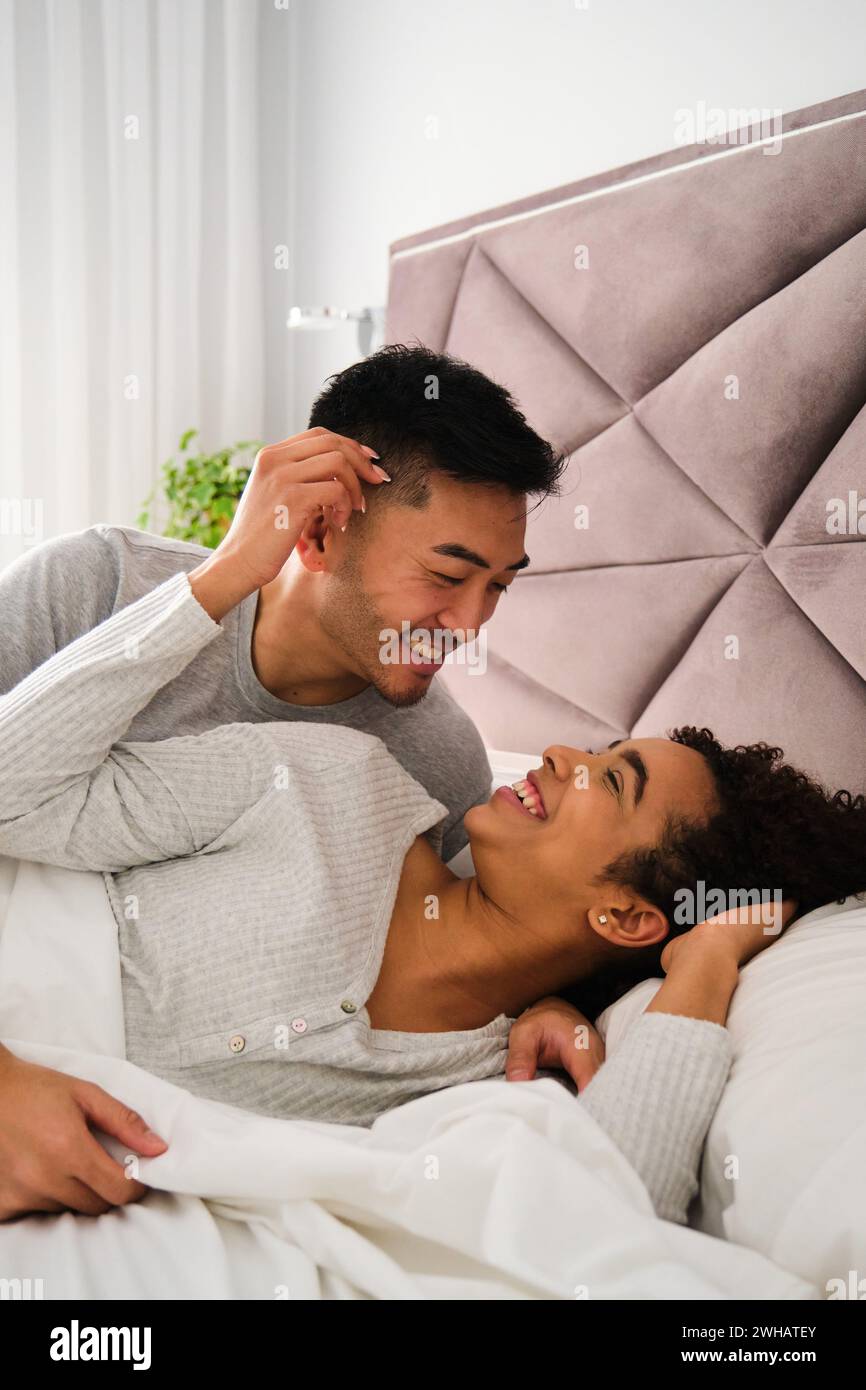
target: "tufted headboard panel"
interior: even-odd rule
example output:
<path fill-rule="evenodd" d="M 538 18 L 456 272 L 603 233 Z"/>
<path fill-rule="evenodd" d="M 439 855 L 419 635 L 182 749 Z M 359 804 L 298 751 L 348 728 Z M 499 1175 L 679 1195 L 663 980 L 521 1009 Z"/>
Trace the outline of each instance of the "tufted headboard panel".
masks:
<path fill-rule="evenodd" d="M 551 742 L 596 748 L 618 737 L 660 735 L 679 723 L 707 724 L 724 742 L 770 741 L 834 789 L 866 790 L 866 91 L 784 117 L 778 142 L 759 126 L 724 145 L 692 146 L 397 241 L 391 248 L 387 342 L 419 342 L 467 360 L 510 389 L 533 428 L 570 456 L 560 495 L 532 511 L 526 532 L 531 566 L 518 577 L 487 628 L 487 672 L 449 663 L 440 677 L 473 717 L 489 747 L 536 753 Z"/>

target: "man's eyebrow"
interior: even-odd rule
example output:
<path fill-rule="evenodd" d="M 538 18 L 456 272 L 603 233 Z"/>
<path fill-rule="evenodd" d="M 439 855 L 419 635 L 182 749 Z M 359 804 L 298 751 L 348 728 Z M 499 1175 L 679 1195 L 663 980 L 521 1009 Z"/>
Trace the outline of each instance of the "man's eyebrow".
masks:
<path fill-rule="evenodd" d="M 459 543 L 444 543 L 431 548 L 436 553 L 451 558 L 469 563 L 484 569 L 491 569 L 490 565 L 482 556 Z M 522 558 L 515 563 L 502 567 L 506 569 L 516 571 L 524 568 L 530 564 L 530 558 L 525 553 Z"/>
<path fill-rule="evenodd" d="M 633 805 L 634 810 L 640 804 L 648 779 L 648 774 L 645 763 L 636 749 L 626 749 L 620 756 L 631 766 L 637 777 Z M 620 745 L 624 740 L 616 740 L 607 746 L 609 752 Z"/>

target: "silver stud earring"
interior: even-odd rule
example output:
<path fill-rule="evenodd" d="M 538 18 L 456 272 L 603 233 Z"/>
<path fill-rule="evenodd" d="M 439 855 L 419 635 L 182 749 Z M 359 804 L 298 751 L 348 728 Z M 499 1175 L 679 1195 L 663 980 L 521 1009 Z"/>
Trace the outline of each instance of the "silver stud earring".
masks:
<path fill-rule="evenodd" d="M 605 914 L 599 914 L 598 920 L 600 924 L 607 924 L 607 918 Z"/>

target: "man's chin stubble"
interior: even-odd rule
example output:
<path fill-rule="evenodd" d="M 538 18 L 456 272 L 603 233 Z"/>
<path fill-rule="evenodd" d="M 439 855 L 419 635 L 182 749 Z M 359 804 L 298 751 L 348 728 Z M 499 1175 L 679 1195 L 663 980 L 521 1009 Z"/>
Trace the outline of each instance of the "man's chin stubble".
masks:
<path fill-rule="evenodd" d="M 396 708 L 408 708 L 418 703 L 425 698 L 430 688 L 431 681 L 418 681 L 413 678 L 411 683 L 404 686 L 395 687 L 388 683 L 373 683 L 379 694 L 390 704 Z"/>
<path fill-rule="evenodd" d="M 336 596 L 333 608 L 326 606 L 323 610 L 320 619 L 323 629 L 342 650 L 353 669 L 364 674 L 383 699 L 395 708 L 406 708 L 415 705 L 427 695 L 431 682 L 412 676 L 403 684 L 394 685 L 385 673 L 389 668 L 379 661 L 374 668 L 364 658 L 367 640 L 381 649 L 380 634 L 389 626 L 368 601 L 358 601 L 358 592 L 351 582 L 354 571 L 347 565 L 340 591 Z"/>
<path fill-rule="evenodd" d="M 428 693 L 432 682 L 410 675 L 404 682 L 398 683 L 391 679 L 389 673 L 398 668 L 380 663 L 372 664 L 361 656 L 356 647 L 333 633 L 333 637 L 340 645 L 353 669 L 364 675 L 380 696 L 394 708 L 409 708 L 423 700 Z M 375 631 L 380 631 L 383 624 L 379 624 Z"/>

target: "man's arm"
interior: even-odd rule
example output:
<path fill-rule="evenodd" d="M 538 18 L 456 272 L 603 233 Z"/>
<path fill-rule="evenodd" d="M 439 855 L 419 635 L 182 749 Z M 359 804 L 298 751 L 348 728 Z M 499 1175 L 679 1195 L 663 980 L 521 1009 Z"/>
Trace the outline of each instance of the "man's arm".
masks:
<path fill-rule="evenodd" d="M 139 1200 L 149 1190 L 106 1152 L 89 1128 L 91 1124 L 144 1156 L 155 1157 L 168 1147 L 135 1111 L 94 1084 L 20 1059 L 0 1044 L 0 1222 L 32 1209 L 51 1213 L 69 1209 L 95 1216 L 116 1206 Z M 0 573 L 0 696 L 14 688 L 53 655 L 111 615 L 119 584 L 118 557 L 96 526 L 50 540 L 28 550 Z"/>
<path fill-rule="evenodd" d="M 26 551 L 0 573 L 0 695 L 10 690 L 46 660 L 111 615 L 119 586 L 119 562 L 117 553 L 96 525 L 92 527 L 54 538 Z"/>

